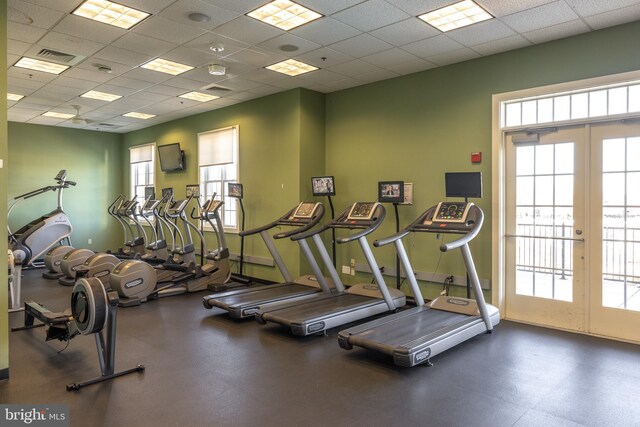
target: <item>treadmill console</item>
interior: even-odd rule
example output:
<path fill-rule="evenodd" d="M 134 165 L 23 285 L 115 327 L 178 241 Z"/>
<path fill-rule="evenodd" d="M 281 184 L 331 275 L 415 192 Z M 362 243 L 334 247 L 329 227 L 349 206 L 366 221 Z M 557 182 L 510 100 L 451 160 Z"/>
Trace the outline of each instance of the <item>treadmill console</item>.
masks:
<path fill-rule="evenodd" d="M 465 223 L 470 209 L 473 203 L 463 202 L 440 202 L 437 206 L 436 210 L 431 221 L 438 223 Z"/>
<path fill-rule="evenodd" d="M 313 218 L 314 215 L 321 203 L 317 202 L 301 202 L 298 206 L 294 212 L 289 218 L 289 220 L 296 221 L 303 219 L 308 219 Z"/>
<path fill-rule="evenodd" d="M 372 219 L 377 208 L 379 204 L 378 202 L 355 202 L 351 208 L 347 216 L 347 221 L 358 221 L 367 220 L 367 221 Z"/>
<path fill-rule="evenodd" d="M 212 213 L 218 210 L 224 203 L 224 201 L 211 199 L 205 203 L 202 209 L 203 213 Z"/>

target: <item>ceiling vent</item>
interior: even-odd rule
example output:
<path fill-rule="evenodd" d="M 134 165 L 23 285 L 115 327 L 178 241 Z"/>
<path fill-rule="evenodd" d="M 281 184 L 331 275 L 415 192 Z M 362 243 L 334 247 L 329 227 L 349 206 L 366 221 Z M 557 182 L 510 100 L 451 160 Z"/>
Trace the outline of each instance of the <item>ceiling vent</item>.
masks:
<path fill-rule="evenodd" d="M 215 85 L 211 85 L 213 86 L 206 87 L 205 90 L 215 92 L 229 92 L 233 91 L 231 89 Z"/>
<path fill-rule="evenodd" d="M 57 63 L 62 64 L 68 65 L 72 66 L 77 64 L 86 58 L 86 56 L 62 52 L 50 49 L 34 46 L 26 52 L 26 56 L 35 55 L 35 58 Z"/>

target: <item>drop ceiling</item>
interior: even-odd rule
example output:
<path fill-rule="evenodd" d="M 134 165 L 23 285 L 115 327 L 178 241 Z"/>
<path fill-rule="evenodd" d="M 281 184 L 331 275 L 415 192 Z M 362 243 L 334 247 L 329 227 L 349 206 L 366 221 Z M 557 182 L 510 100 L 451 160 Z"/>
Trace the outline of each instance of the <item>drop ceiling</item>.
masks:
<path fill-rule="evenodd" d="M 128 30 L 115 27 L 70 14 L 83 0 L 8 0 L 8 92 L 25 96 L 18 101 L 7 101 L 9 121 L 118 132 L 126 132 L 298 87 L 326 93 L 604 28 L 640 19 L 640 0 L 476 0 L 478 4 L 496 18 L 444 33 L 419 20 L 417 16 L 455 2 L 451 0 L 298 0 L 299 4 L 322 14 L 322 18 L 287 32 L 248 17 L 247 13 L 265 4 L 268 0 L 117 0 L 120 4 L 150 13 L 150 17 Z M 72 66 L 58 76 L 12 66 L 23 56 L 34 58 L 43 49 L 73 55 Z M 318 67 L 316 71 L 292 77 L 269 70 L 265 67 L 291 58 Z M 141 68 L 144 63 L 158 57 L 192 66 L 192 70 L 176 76 Z M 90 89 L 122 96 L 112 102 L 79 97 Z M 192 91 L 207 93 L 220 97 L 206 103 L 178 97 Z M 75 114 L 78 105 L 83 121 L 41 116 L 48 111 Z M 226 74 L 218 77 L 208 73 L 208 64 L 221 63 L 226 66 Z M 208 22 L 194 22 L 187 17 L 195 11 L 211 17 Z M 156 116 L 147 120 L 122 116 L 130 111 Z M 222 53 L 213 52 L 209 47 L 221 44 L 225 47 Z M 100 71 L 100 67 L 107 67 L 111 72 Z"/>

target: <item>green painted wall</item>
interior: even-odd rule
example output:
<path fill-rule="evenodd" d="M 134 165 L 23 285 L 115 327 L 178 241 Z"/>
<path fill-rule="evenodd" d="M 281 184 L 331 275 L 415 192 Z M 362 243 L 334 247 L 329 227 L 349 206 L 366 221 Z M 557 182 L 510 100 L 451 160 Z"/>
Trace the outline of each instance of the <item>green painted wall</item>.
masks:
<path fill-rule="evenodd" d="M 377 181 L 392 179 L 414 183 L 414 206 L 400 206 L 400 224 L 407 224 L 427 208 L 444 198 L 444 171 L 479 171 L 483 173 L 484 199 L 474 201 L 484 210 L 487 220 L 481 235 L 471 244 L 480 278 L 491 278 L 491 158 L 492 94 L 640 69 L 640 21 L 629 24 L 535 46 L 333 93 L 326 95 L 326 162 L 329 171 L 336 175 L 336 204 L 340 209 L 358 199 L 375 199 Z M 415 270 L 463 275 L 464 267 L 459 253 L 445 254 L 440 259 L 439 244 L 434 235 L 422 235 L 405 239 Z M 372 235 L 372 240 L 394 232 L 392 205 L 387 207 L 388 217 L 381 229 Z M 339 256 L 344 264 L 351 258 L 365 262 L 357 245 L 340 249 Z M 393 247 L 374 250 L 381 264 L 392 265 L 394 256 Z M 471 165 L 469 154 L 474 151 L 483 151 L 482 165 Z M 429 286 L 428 297 L 433 298 L 442 286 Z M 366 275 L 352 280 L 369 280 Z"/>
<path fill-rule="evenodd" d="M 70 218 L 73 226 L 72 242 L 74 246 L 100 251 L 117 248 L 122 245 L 121 228 L 115 221 L 106 214 L 106 209 L 123 185 L 121 160 L 122 156 L 122 138 L 121 134 L 10 122 L 8 127 L 9 147 L 8 177 L 9 181 L 8 197 L 11 198 L 37 188 L 56 183 L 53 179 L 60 169 L 66 169 L 68 179 L 77 182 L 76 186 L 65 190 L 63 194 L 63 208 Z M 54 209 L 57 202 L 56 193 L 50 192 L 22 202 L 12 211 L 9 225 L 13 231 L 29 221 Z M 92 244 L 88 244 L 88 239 L 92 239 Z"/>
<path fill-rule="evenodd" d="M 7 208 L 7 187 L 8 177 L 6 164 L 7 160 L 7 105 L 5 101 L 0 107 L 0 159 L 4 161 L 4 166 L 0 170 L 0 212 L 6 212 Z M 8 291 L 0 292 L 0 333 L 0 370 L 9 369 L 8 304 Z M 6 69 L 7 47 L 7 39 L 6 2 L 0 0 L 0 93 L 7 93 L 7 73 Z M 7 283 L 7 260 L 4 255 L 0 255 L 0 283 Z M 7 221 L 5 215 L 0 214 L 0 228 L 6 229 Z M 0 244 L 0 253 L 3 254 L 7 247 L 7 242 L 3 238 Z"/>
<path fill-rule="evenodd" d="M 249 101 L 221 109 L 196 115 L 129 133 L 124 136 L 125 146 L 120 160 L 125 166 L 129 161 L 128 147 L 153 142 L 159 145 L 179 142 L 185 153 L 186 167 L 184 171 L 167 173 L 161 172 L 158 161 L 156 165 L 156 191 L 173 186 L 176 197 L 184 197 L 186 185 L 199 183 L 197 164 L 197 133 L 235 125 L 239 126 L 240 179 L 244 187 L 244 202 L 246 213 L 246 228 L 251 229 L 274 220 L 298 203 L 301 194 L 300 165 L 300 99 L 302 90 L 291 90 L 285 92 Z M 296 245 L 289 241 L 276 243 L 285 258 L 292 275 L 296 276 L 300 270 L 300 255 Z M 245 238 L 245 254 L 255 256 L 270 257 L 259 235 Z M 282 280 L 279 271 L 270 267 L 246 265 L 245 274 L 273 280 Z M 239 237 L 234 234 L 227 234 L 227 242 L 232 252 L 239 253 Z M 122 191 L 129 194 L 129 170 L 125 167 Z M 208 232 L 208 244 L 215 242 Z M 314 98 L 309 93 L 303 96 Z"/>

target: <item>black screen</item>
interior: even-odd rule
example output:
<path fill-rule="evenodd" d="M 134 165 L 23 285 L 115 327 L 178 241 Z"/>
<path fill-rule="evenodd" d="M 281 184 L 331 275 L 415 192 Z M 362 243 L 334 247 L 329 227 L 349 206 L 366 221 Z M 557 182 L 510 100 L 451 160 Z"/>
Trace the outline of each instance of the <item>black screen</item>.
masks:
<path fill-rule="evenodd" d="M 168 171 L 183 170 L 183 161 L 182 152 L 179 143 L 175 143 L 166 145 L 158 146 L 158 152 L 161 166 L 161 170 L 165 172 Z"/>
<path fill-rule="evenodd" d="M 482 198 L 482 176 L 481 172 L 450 172 L 445 174 L 446 197 Z"/>

